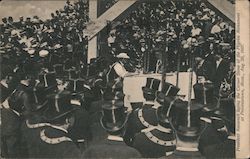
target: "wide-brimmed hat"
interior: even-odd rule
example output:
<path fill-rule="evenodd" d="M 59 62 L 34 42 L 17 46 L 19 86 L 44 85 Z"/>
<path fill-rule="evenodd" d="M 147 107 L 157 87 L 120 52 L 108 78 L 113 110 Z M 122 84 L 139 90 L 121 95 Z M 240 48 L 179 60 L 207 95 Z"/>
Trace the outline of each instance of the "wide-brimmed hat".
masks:
<path fill-rule="evenodd" d="M 115 132 L 120 130 L 124 127 L 127 122 L 128 118 L 128 114 L 125 111 L 125 109 L 123 101 L 119 100 L 113 100 L 109 101 L 104 101 L 102 105 L 102 116 L 100 120 L 102 127 L 106 130 L 110 132 Z"/>
<path fill-rule="evenodd" d="M 52 121 L 51 122 L 55 120 L 59 119 L 68 115 L 72 112 L 77 109 L 77 107 L 72 105 L 70 101 L 71 101 L 71 93 L 68 91 L 59 91 L 52 93 L 48 95 L 47 94 L 48 101 L 48 105 L 49 105 L 47 110 L 45 110 L 44 115 L 48 122 Z"/>
<path fill-rule="evenodd" d="M 39 56 L 42 57 L 46 57 L 49 53 L 50 52 L 46 50 L 43 50 L 39 51 Z"/>
<path fill-rule="evenodd" d="M 128 53 L 121 53 L 119 54 L 115 57 L 120 58 L 129 59 L 130 57 L 126 54 Z"/>

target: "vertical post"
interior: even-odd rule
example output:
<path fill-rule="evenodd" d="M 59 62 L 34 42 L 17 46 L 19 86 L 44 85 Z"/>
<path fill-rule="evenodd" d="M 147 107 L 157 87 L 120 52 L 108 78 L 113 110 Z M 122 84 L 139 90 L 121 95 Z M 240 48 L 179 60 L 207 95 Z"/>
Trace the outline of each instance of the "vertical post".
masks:
<path fill-rule="evenodd" d="M 88 59 L 88 63 L 89 63 L 91 58 L 96 58 L 97 56 L 97 36 L 94 37 L 90 40 L 88 42 L 88 53 L 87 55 Z M 97 0 L 90 0 L 89 3 L 89 17 L 90 21 L 92 21 L 96 19 L 97 19 Z"/>

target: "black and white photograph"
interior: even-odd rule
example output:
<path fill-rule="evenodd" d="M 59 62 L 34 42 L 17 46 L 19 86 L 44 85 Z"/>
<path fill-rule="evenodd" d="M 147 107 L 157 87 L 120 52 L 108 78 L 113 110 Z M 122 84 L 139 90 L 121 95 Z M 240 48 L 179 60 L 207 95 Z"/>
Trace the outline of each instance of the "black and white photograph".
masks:
<path fill-rule="evenodd" d="M 1 82 L 0 86 L 1 112 L 1 144 L 0 148 L 1 158 L 96 158 L 140 158 L 195 159 L 236 158 L 237 144 L 249 140 L 249 135 L 236 135 L 240 128 L 236 122 L 245 120 L 249 122 L 248 118 L 237 117 L 236 109 L 242 114 L 237 105 L 244 103 L 246 108 L 250 104 L 239 97 L 240 101 L 236 100 L 239 93 L 243 93 L 249 86 L 242 86 L 242 78 L 237 82 L 238 71 L 248 67 L 241 64 L 238 69 L 236 52 L 240 48 L 243 53 L 249 46 L 238 45 L 236 34 L 239 17 L 236 13 L 236 5 L 240 0 L 0 0 L 0 52 Z"/>

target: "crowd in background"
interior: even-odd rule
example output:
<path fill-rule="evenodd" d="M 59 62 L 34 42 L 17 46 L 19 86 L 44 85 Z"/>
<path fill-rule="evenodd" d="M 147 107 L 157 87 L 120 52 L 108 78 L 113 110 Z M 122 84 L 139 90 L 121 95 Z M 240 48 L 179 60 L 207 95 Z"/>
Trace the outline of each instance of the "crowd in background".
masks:
<path fill-rule="evenodd" d="M 211 52 L 223 52 L 224 58 L 229 60 L 234 61 L 235 40 L 234 37 L 234 26 L 230 26 L 228 22 L 221 17 L 222 16 L 209 9 L 202 0 L 194 1 L 187 0 L 181 1 L 167 1 L 161 0 L 157 3 L 151 2 L 142 2 L 134 11 L 111 30 L 108 40 L 111 52 L 115 52 L 111 50 L 124 50 L 128 52 L 131 57 L 135 60 L 138 68 L 144 68 L 144 72 L 154 72 L 157 59 L 156 52 L 160 50 L 161 53 L 167 54 L 168 62 L 168 72 L 172 71 L 176 71 L 178 55 L 179 52 L 181 58 L 180 62 L 182 71 L 186 71 L 190 66 L 188 60 L 192 51 L 196 54 L 205 54 Z"/>
<path fill-rule="evenodd" d="M 87 64 L 87 58 L 88 38 L 84 31 L 89 20 L 88 13 L 88 1 L 82 0 L 74 2 L 67 1 L 63 9 L 57 10 L 51 14 L 51 18 L 43 21 L 37 16 L 25 18 L 20 17 L 19 21 L 15 22 L 12 17 L 3 18 L 0 28 L 1 75 L 1 105 L 10 96 L 20 97 L 19 92 L 25 92 L 27 85 L 27 90 L 32 92 L 41 91 L 46 94 L 52 93 L 47 100 L 57 107 L 59 100 L 63 110 L 70 102 L 73 93 L 77 98 L 72 101 L 85 108 L 76 114 L 76 126 L 70 129 L 69 132 L 73 136 L 73 141 L 80 145 L 79 138 L 74 138 L 79 135 L 86 141 L 98 141 L 101 130 L 95 128 L 95 124 L 99 122 L 99 117 L 93 117 L 95 123 L 84 125 L 82 121 L 91 118 L 87 115 L 92 115 L 98 112 L 94 109 L 90 109 L 93 101 L 102 99 L 102 89 L 96 87 L 97 82 L 102 81 L 103 74 L 112 72 L 110 70 L 102 71 L 112 62 L 105 59 L 99 58 L 90 60 L 90 64 Z M 165 0 L 160 0 L 156 3 L 151 1 L 141 1 L 136 8 L 125 18 L 114 25 L 111 21 L 107 40 L 109 51 L 101 56 L 116 57 L 120 54 L 126 55 L 126 60 L 133 64 L 131 71 L 141 70 L 145 73 L 156 73 L 180 71 L 186 72 L 190 67 L 197 69 L 207 61 L 210 65 L 206 66 L 216 66 L 215 73 L 207 74 L 206 69 L 201 70 L 201 76 L 205 76 L 206 80 L 210 80 L 218 85 L 218 89 L 222 83 L 226 98 L 234 89 L 229 91 L 235 82 L 233 79 L 235 71 L 234 63 L 235 47 L 234 26 L 232 26 L 219 15 L 208 7 L 202 0 L 185 0 L 181 1 Z M 123 107 L 123 102 L 113 103 L 109 101 L 103 101 L 108 105 L 103 115 L 113 109 Z M 121 91 L 120 94 L 105 94 L 112 101 L 117 99 L 119 95 L 123 98 L 122 85 L 118 88 L 112 87 L 112 90 Z M 71 123 L 70 118 L 64 116 L 61 122 L 59 119 L 52 120 L 50 124 L 61 124 L 64 126 Z M 148 91 L 149 95 L 155 96 L 159 86 L 160 81 L 158 79 L 158 86 L 154 93 L 144 87 L 144 93 Z M 39 107 L 36 111 L 21 107 L 20 109 L 27 109 L 31 116 L 41 110 Z M 106 8 L 110 8 L 118 0 L 112 0 L 107 3 Z M 0 126 L 8 126 L 9 118 L 5 116 L 5 124 L 3 120 Z M 20 131 L 10 134 L 4 132 L 6 136 L 11 135 L 18 138 Z M 23 112 L 18 115 L 26 119 L 28 112 Z M 115 116 L 114 114 L 111 119 L 107 114 L 107 122 L 114 120 Z M 113 127 L 115 122 L 102 126 Z M 8 86 L 6 94 L 2 94 L 6 85 Z M 222 63 L 221 70 L 222 74 L 218 71 L 218 66 Z M 44 89 L 42 83 L 46 87 L 45 92 L 37 88 Z M 61 93 L 65 90 L 69 90 L 71 93 Z M 8 156 L 8 153 L 2 151 L 1 154 Z M 45 115 L 51 115 L 49 111 L 45 111 Z M 115 139 L 116 132 L 110 135 Z M 147 85 L 145 87 L 155 87 L 152 85 Z M 196 60 L 198 56 L 203 60 Z M 61 151 L 67 153 L 69 149 Z M 46 142 L 43 135 L 40 136 Z M 14 156 L 18 152 L 12 152 Z M 75 156 L 73 150 L 71 155 Z M 14 103 L 19 100 L 14 99 Z M 25 138 L 30 138 L 27 134 Z M 44 146 L 50 151 L 48 146 Z M 123 141 L 123 139 L 119 138 L 117 139 Z M 65 141 L 69 140 L 64 138 Z"/>
<path fill-rule="evenodd" d="M 1 63 L 15 68 L 16 66 L 21 67 L 23 61 L 32 61 L 37 62 L 43 58 L 39 54 L 40 50 L 44 50 L 50 52 L 46 60 L 52 58 L 52 56 L 60 56 L 62 60 L 69 59 L 73 63 L 75 67 L 79 67 L 79 65 L 86 64 L 87 44 L 87 40 L 84 35 L 83 31 L 88 21 L 88 1 L 84 1 L 80 0 L 73 3 L 67 2 L 63 9 L 56 10 L 55 13 L 51 13 L 51 18 L 43 21 L 37 16 L 24 18 L 20 17 L 19 21 L 14 22 L 12 17 L 7 17 L 2 19 L 2 23 L 0 27 L 1 34 L 0 38 L 1 56 Z M 47 63 L 51 63 L 48 60 Z M 59 61 L 64 62 L 66 61 Z"/>

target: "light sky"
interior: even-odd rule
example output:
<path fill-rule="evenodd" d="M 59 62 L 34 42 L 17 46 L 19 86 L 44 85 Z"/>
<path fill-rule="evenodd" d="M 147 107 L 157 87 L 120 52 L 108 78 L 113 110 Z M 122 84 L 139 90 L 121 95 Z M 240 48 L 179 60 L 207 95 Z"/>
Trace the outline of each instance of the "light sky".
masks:
<path fill-rule="evenodd" d="M 50 14 L 58 9 L 64 8 L 63 7 L 66 2 L 66 0 L 25 0 L 3 0 L 1 1 L 0 2 L 0 18 L 12 16 L 14 20 L 14 21 L 18 20 L 20 16 L 23 16 L 24 18 L 28 17 L 32 17 L 36 15 L 40 17 L 42 20 L 50 18 Z M 0 22 L 1 23 L 2 23 L 1 19 Z"/>

